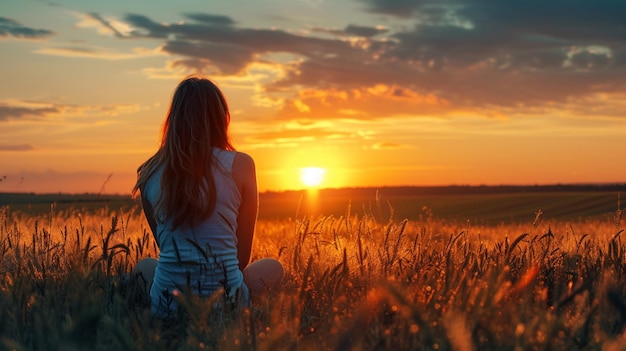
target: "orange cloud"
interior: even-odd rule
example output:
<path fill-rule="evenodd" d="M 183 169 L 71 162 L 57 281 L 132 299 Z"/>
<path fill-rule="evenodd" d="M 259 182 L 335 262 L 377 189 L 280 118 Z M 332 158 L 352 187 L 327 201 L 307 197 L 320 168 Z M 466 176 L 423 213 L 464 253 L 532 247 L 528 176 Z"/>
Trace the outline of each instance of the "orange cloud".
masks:
<path fill-rule="evenodd" d="M 92 46 L 79 46 L 71 45 L 69 46 L 54 46 L 44 47 L 34 51 L 35 53 L 44 55 L 68 57 L 86 58 L 106 60 L 126 60 L 158 55 L 163 55 L 157 50 L 150 49 L 139 47 L 135 48 L 132 52 L 121 52 L 107 48 Z"/>
<path fill-rule="evenodd" d="M 64 104 L 41 101 L 10 99 L 0 100 L 0 121 L 16 120 L 61 119 L 65 120 L 74 117 L 86 117 L 90 118 L 113 117 L 123 114 L 131 114 L 142 110 L 144 108 L 137 104 L 117 104 L 95 105 L 82 105 Z"/>
<path fill-rule="evenodd" d="M 372 149 L 377 150 L 395 150 L 402 149 L 410 147 L 409 146 L 405 144 L 401 144 L 392 142 L 376 142 L 372 147 Z"/>
<path fill-rule="evenodd" d="M 0 144 L 0 152 L 7 151 L 11 152 L 18 151 L 28 151 L 35 150 L 35 146 L 28 144 Z"/>
<path fill-rule="evenodd" d="M 378 84 L 374 86 L 348 90 L 330 89 L 325 90 L 319 89 L 308 89 L 300 92 L 296 98 L 286 101 L 281 111 L 277 115 L 277 119 L 290 119 L 305 115 L 314 119 L 337 119 L 341 118 L 360 119 L 374 119 L 402 115 L 418 116 L 423 115 L 440 115 L 447 114 L 450 107 L 449 102 L 431 93 L 420 93 L 407 87 L 392 85 Z"/>

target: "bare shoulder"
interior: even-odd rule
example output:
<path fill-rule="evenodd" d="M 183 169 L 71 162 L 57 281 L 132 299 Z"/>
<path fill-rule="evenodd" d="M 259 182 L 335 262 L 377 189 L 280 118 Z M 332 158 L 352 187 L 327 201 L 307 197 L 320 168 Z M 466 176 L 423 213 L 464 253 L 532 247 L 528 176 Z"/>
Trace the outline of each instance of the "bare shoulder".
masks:
<path fill-rule="evenodd" d="M 255 164 L 253 158 L 249 155 L 238 151 L 234 159 L 232 173 L 233 173 L 233 177 L 238 187 L 241 191 L 248 189 L 256 191 L 256 177 Z"/>
<path fill-rule="evenodd" d="M 253 158 L 249 155 L 245 153 L 241 152 L 237 152 L 234 159 L 233 166 L 233 173 L 238 173 L 242 171 L 244 172 L 254 170 L 255 164 Z"/>

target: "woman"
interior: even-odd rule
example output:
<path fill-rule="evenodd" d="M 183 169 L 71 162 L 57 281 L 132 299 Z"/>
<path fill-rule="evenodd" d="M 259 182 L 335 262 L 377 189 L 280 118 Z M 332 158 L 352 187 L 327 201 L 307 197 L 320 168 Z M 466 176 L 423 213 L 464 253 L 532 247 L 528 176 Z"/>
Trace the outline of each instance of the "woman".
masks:
<path fill-rule="evenodd" d="M 263 259 L 248 265 L 250 258 L 258 207 L 258 196 L 254 160 L 248 155 L 234 150 L 228 135 L 230 116 L 226 99 L 218 87 L 207 78 L 190 77 L 180 83 L 174 93 L 170 108 L 163 126 L 161 145 L 157 152 L 138 168 L 138 179 L 132 193 L 140 191 L 144 212 L 160 251 L 158 260 L 145 258 L 135 268 L 149 283 L 152 315 L 163 318 L 174 317 L 178 314 L 177 292 L 188 292 L 204 297 L 222 292 L 226 302 L 241 307 L 248 305 L 253 297 L 278 284 L 283 274 L 283 268 L 275 259 Z"/>

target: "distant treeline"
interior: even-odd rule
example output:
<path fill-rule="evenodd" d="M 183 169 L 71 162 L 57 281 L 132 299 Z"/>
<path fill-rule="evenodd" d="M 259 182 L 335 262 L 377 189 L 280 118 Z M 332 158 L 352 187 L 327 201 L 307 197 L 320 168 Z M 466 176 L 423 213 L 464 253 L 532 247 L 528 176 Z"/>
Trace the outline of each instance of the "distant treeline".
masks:
<path fill-rule="evenodd" d="M 261 192 L 259 199 L 259 219 L 272 219 L 317 214 L 341 216 L 350 208 L 353 213 L 364 213 L 371 210 L 389 212 L 387 204 L 391 206 L 396 218 L 419 219 L 426 215 L 424 209 L 438 217 L 454 220 L 465 220 L 470 219 L 474 222 L 496 223 L 533 220 L 536 210 L 541 210 L 552 218 L 571 219 L 594 216 L 605 216 L 622 210 L 621 192 L 626 192 L 626 183 L 620 184 L 583 184 L 474 186 L 453 185 L 447 186 L 421 186 L 320 189 L 315 192 L 303 190 Z M 0 193 L 0 207 L 8 206 L 11 212 L 23 212 L 33 215 L 69 210 L 74 212 L 113 211 L 129 211 L 138 212 L 141 208 L 139 199 L 132 199 L 130 195 L 66 194 Z M 378 201 L 386 206 L 376 207 Z"/>
<path fill-rule="evenodd" d="M 622 192 L 626 191 L 626 183 L 617 183 L 613 184 L 565 184 L 543 185 L 461 185 L 435 186 L 397 186 L 340 188 L 326 189 L 319 189 L 319 196 L 327 195 L 334 196 L 354 196 L 358 197 L 367 196 L 375 196 L 376 192 L 385 197 L 408 197 L 430 195 L 470 195 L 493 194 L 531 193 L 594 192 Z M 269 191 L 261 194 L 261 196 L 272 197 L 278 197 L 283 196 L 288 193 L 298 193 L 303 191 L 293 191 L 275 192 Z"/>
<path fill-rule="evenodd" d="M 319 196 L 337 196 L 368 197 L 375 196 L 377 192 L 383 197 L 394 197 L 434 195 L 466 195 L 524 193 L 577 192 L 626 192 L 626 183 L 612 183 L 610 184 L 565 184 L 543 185 L 454 185 L 442 186 L 397 186 L 363 187 L 327 188 L 318 190 Z M 134 201 L 130 195 L 102 194 L 85 193 L 81 194 L 51 193 L 42 194 L 30 193 L 6 193 L 0 192 L 0 206 L 17 204 L 52 203 L 90 203 L 128 201 Z M 261 198 L 272 198 L 288 196 L 305 192 L 307 190 L 289 190 L 285 191 L 266 191 L 259 194 Z"/>
<path fill-rule="evenodd" d="M 127 201 L 132 200 L 130 195 L 122 195 L 106 194 L 104 195 L 88 193 L 78 194 L 54 193 L 36 194 L 38 193 L 4 193 L 0 192 L 0 206 L 20 204 L 27 204 L 54 203 L 61 204 L 70 203 L 74 204 L 87 203 L 103 203 L 115 201 Z"/>

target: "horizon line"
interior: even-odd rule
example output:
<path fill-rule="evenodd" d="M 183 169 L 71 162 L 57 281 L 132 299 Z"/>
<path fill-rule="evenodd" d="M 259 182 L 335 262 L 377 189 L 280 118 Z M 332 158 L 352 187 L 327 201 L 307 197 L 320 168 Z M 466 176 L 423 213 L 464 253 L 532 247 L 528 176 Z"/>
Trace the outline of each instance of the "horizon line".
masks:
<path fill-rule="evenodd" d="M 512 183 L 490 184 L 458 184 L 436 185 L 400 185 L 356 186 L 333 187 L 317 188 L 309 188 L 274 190 L 268 190 L 259 191 L 259 195 L 267 193 L 282 193 L 308 191 L 349 190 L 382 189 L 405 188 L 420 188 L 424 189 L 428 188 L 432 189 L 441 188 L 509 188 L 534 187 L 538 188 L 545 187 L 617 187 L 626 186 L 626 181 L 620 182 L 586 182 L 564 183 L 559 182 L 555 183 L 536 183 L 532 184 Z M 75 192 L 45 192 L 23 191 L 0 191 L 0 195 L 64 195 L 107 196 L 125 196 L 132 197 L 131 193 L 117 193 Z"/>

